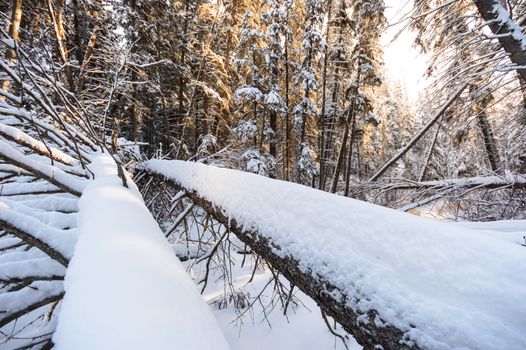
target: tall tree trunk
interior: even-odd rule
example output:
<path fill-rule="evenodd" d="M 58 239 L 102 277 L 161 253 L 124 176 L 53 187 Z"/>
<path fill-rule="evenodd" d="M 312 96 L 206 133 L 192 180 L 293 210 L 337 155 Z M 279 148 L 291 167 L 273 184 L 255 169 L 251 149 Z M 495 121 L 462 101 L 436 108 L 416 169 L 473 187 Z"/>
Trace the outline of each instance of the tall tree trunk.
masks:
<path fill-rule="evenodd" d="M 73 21 L 75 30 L 74 37 L 74 42 L 76 47 L 74 53 L 75 51 L 76 58 L 79 64 L 84 61 L 82 47 L 81 33 L 82 29 L 81 22 L 80 17 L 81 19 L 81 11 L 80 7 L 79 0 L 72 0 L 74 10 L 73 15 Z"/>
<path fill-rule="evenodd" d="M 345 182 L 345 187 L 344 196 L 348 196 L 349 192 L 350 184 L 351 166 L 352 164 L 353 144 L 354 144 L 356 119 L 354 109 L 354 105 L 353 107 L 353 114 L 351 118 L 350 134 L 349 139 L 348 151 L 347 166 Z"/>
<path fill-rule="evenodd" d="M 270 111 L 269 123 L 270 129 L 274 132 L 269 141 L 269 152 L 276 160 L 277 158 L 277 142 L 276 138 L 277 132 L 277 113 L 274 111 Z"/>
<path fill-rule="evenodd" d="M 501 173 L 500 163 L 500 159 L 497 147 L 495 138 L 485 110 L 483 109 L 477 114 L 479 125 L 483 138 L 486 154 L 492 171 L 496 173 Z"/>
<path fill-rule="evenodd" d="M 186 81 L 184 76 L 181 73 L 178 80 L 178 119 L 177 123 L 182 123 L 184 116 L 186 113 L 184 110 L 184 97 L 186 86 Z M 186 40 L 188 29 L 188 24 L 189 0 L 185 0 L 184 10 L 185 12 L 185 19 L 183 25 L 183 34 L 182 36 L 183 40 L 183 44 L 181 49 L 180 60 L 180 66 L 184 67 L 186 63 L 186 56 L 185 56 L 187 49 Z"/>
<path fill-rule="evenodd" d="M 351 108 L 349 108 L 348 115 L 346 119 L 341 147 L 339 152 L 331 188 L 331 192 L 334 193 L 336 192 L 339 179 L 342 168 L 343 162 L 345 157 L 347 145 L 347 141 L 349 137 L 350 124 L 351 112 Z"/>
<path fill-rule="evenodd" d="M 199 145 L 199 137 L 202 131 L 202 126 L 201 124 L 202 120 L 203 102 L 201 97 L 201 99 L 197 97 L 196 100 L 196 110 L 194 120 L 194 134 L 193 141 L 194 151 L 197 152 L 197 149 Z M 199 104 L 201 105 L 201 108 L 199 108 Z M 201 92 L 201 89 L 198 90 Z M 201 100 L 201 103 L 198 102 Z M 199 93 L 198 96 L 200 95 Z"/>
<path fill-rule="evenodd" d="M 326 93 L 327 73 L 328 59 L 330 50 L 328 45 L 329 39 L 331 19 L 332 0 L 328 0 L 327 19 L 327 26 L 325 35 L 325 39 L 327 46 L 325 50 L 323 62 L 322 85 L 322 97 L 320 119 L 321 129 L 320 148 L 321 152 L 320 161 L 320 171 L 319 188 L 322 189 L 323 181 L 324 176 L 325 178 L 325 161 L 326 131 L 326 122 L 325 118 L 326 110 Z"/>
<path fill-rule="evenodd" d="M 348 151 L 347 168 L 345 175 L 345 188 L 344 195 L 348 196 L 349 191 L 350 179 L 350 175 L 352 162 L 352 158 L 354 139 L 355 135 L 356 115 L 356 104 L 355 102 L 356 98 L 353 98 L 351 104 L 350 130 Z M 361 72 L 359 68 L 357 76 L 355 87 L 353 88 L 353 92 L 354 96 L 357 96 L 359 92 L 359 87 L 361 83 Z"/>
<path fill-rule="evenodd" d="M 16 44 L 19 42 L 19 30 L 21 22 L 23 10 L 22 11 L 23 0 L 12 0 L 11 19 L 11 23 L 9 29 L 9 34 Z M 9 61 L 14 62 L 16 58 L 16 54 L 15 50 L 9 48 L 6 53 L 6 57 Z M 1 87 L 4 91 L 8 92 L 10 89 L 10 80 L 4 80 Z M 5 98 L 0 97 L 0 101 Z"/>
<path fill-rule="evenodd" d="M 255 100 L 253 103 L 253 117 L 256 124 L 257 126 L 257 103 Z M 254 147 L 257 147 L 257 132 L 254 132 Z"/>
<path fill-rule="evenodd" d="M 273 133 L 270 137 L 269 142 L 269 151 L 270 155 L 277 159 L 277 136 L 278 132 L 277 117 L 277 111 L 273 108 L 269 112 L 269 126 Z M 278 61 L 276 57 L 271 57 L 271 63 L 272 68 L 271 70 L 272 78 L 272 82 L 274 86 L 278 86 L 279 82 L 279 74 Z"/>
<path fill-rule="evenodd" d="M 168 152 L 170 149 L 171 138 L 170 135 L 170 123 L 168 117 L 167 109 L 168 107 L 168 103 L 164 95 L 162 93 L 161 95 L 161 110 L 162 124 L 163 126 L 161 139 L 163 144 L 163 152 Z"/>
<path fill-rule="evenodd" d="M 209 95 L 204 94 L 203 99 L 203 112 L 202 127 L 202 131 L 203 135 L 206 135 L 210 133 L 210 123 L 209 119 L 210 113 L 210 100 L 208 96 Z"/>
<path fill-rule="evenodd" d="M 433 138 L 431 143 L 428 149 L 425 160 L 422 167 L 418 180 L 420 182 L 424 180 L 428 167 L 434 148 L 438 137 L 441 126 L 442 125 L 438 124 Z"/>
<path fill-rule="evenodd" d="M 491 170 L 496 173 L 499 173 L 500 167 L 500 159 L 495 138 L 494 135 L 491 124 L 489 122 L 486 110 L 492 99 L 491 94 L 485 96 L 480 100 L 474 100 L 474 111 L 477 117 L 479 127 L 483 138 L 485 154 L 490 166 Z M 476 90 L 476 85 L 471 85 L 469 89 L 471 93 Z"/>
<path fill-rule="evenodd" d="M 65 42 L 65 33 L 63 25 L 63 12 L 64 0 L 57 0 L 57 5 L 56 14 L 52 4 L 52 0 L 47 0 L 47 3 L 50 17 L 53 24 L 54 31 L 55 35 L 55 39 L 57 51 L 62 62 L 64 66 L 64 70 L 69 88 L 72 91 L 74 91 L 74 84 L 72 72 L 71 67 L 69 64 L 68 53 Z"/>
<path fill-rule="evenodd" d="M 285 44 L 285 104 L 286 108 L 285 121 L 285 149 L 284 176 L 286 181 L 290 181 L 290 165 L 291 143 L 291 132 L 290 117 L 289 84 L 289 53 L 288 46 L 289 40 L 289 36 L 287 33 Z M 288 7 L 287 9 L 287 19 L 288 17 Z"/>
<path fill-rule="evenodd" d="M 522 100 L 523 108 L 526 109 L 526 79 L 525 81 L 517 71 L 517 77 L 522 96 Z M 522 118 L 521 122 L 524 124 L 526 124 L 526 116 Z"/>
<path fill-rule="evenodd" d="M 344 137 L 339 155 L 331 189 L 332 194 L 336 192 L 341 170 L 344 169 L 344 174 L 344 178 L 348 178 L 350 170 L 350 162 L 352 155 L 352 149 L 353 137 L 355 126 L 355 118 L 356 114 L 355 107 L 355 97 L 359 92 L 358 88 L 361 82 L 360 71 L 358 72 L 355 83 L 353 86 L 351 93 L 352 93 L 352 100 L 348 113 L 346 120 L 345 126 Z M 347 153 L 347 149 L 349 149 L 350 153 L 348 157 L 349 164 L 344 168 L 344 160 Z M 346 180 L 346 193 L 348 193 L 348 183 Z M 347 147 L 347 142 L 349 142 L 349 146 Z M 348 96 L 346 93 L 346 99 Z"/>
<path fill-rule="evenodd" d="M 300 141 L 296 157 L 296 166 L 295 177 L 294 181 L 301 184 L 301 177 L 300 160 L 303 153 L 303 150 L 305 146 L 306 136 L 306 125 L 308 116 L 303 109 L 300 131 Z M 306 60 L 307 60 L 306 68 L 310 68 L 311 66 L 313 52 L 312 45 L 311 41 Z M 304 100 L 308 100 L 310 97 L 310 89 L 308 85 L 304 92 Z"/>
<path fill-rule="evenodd" d="M 132 84 L 131 90 L 131 96 L 132 102 L 130 108 L 131 129 L 129 134 L 130 140 L 134 142 L 137 141 L 138 132 L 139 124 L 139 118 L 137 108 L 137 84 Z M 132 70 L 131 79 L 132 82 L 135 82 L 137 78 L 137 74 L 135 70 Z"/>
<path fill-rule="evenodd" d="M 511 17 L 509 12 L 502 5 L 500 0 L 473 0 L 481 16 L 488 24 L 488 26 L 496 37 L 503 48 L 509 55 L 511 62 L 521 68 L 516 68 L 522 79 L 526 80 L 526 50 L 526 38 L 519 26 Z"/>
<path fill-rule="evenodd" d="M 321 156 L 324 160 L 323 169 L 323 174 L 320 173 L 319 189 L 325 189 L 327 180 L 332 174 L 333 167 L 330 163 L 332 159 L 332 154 L 334 138 L 336 133 L 337 105 L 338 95 L 340 87 L 340 72 L 342 64 L 343 46 L 343 32 L 345 23 L 343 19 L 345 15 L 345 0 L 340 0 L 340 6 L 337 17 L 339 18 L 338 24 L 339 28 L 337 52 L 335 59 L 335 66 L 333 76 L 333 83 L 331 100 L 332 106 L 332 111 L 330 119 L 328 119 L 325 129 L 324 143 Z"/>

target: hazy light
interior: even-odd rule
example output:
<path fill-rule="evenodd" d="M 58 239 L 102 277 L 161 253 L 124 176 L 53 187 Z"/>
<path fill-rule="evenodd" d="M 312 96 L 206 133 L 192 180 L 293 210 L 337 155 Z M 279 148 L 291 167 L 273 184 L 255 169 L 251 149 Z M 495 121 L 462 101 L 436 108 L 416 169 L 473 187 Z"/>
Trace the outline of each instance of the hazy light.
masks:
<path fill-rule="evenodd" d="M 404 26 L 405 22 L 389 27 L 382 37 L 382 44 L 384 48 L 384 56 L 385 66 L 390 77 L 394 80 L 399 82 L 411 102 L 417 102 L 419 94 L 427 85 L 428 81 L 423 77 L 427 66 L 427 58 L 419 50 L 412 47 L 415 38 L 415 34 L 407 29 L 402 32 L 393 42 L 393 39 Z M 412 0 L 407 0 L 403 1 L 397 0 L 385 0 L 386 10 L 385 14 L 389 24 L 397 23 L 402 16 L 411 10 L 412 6 Z"/>

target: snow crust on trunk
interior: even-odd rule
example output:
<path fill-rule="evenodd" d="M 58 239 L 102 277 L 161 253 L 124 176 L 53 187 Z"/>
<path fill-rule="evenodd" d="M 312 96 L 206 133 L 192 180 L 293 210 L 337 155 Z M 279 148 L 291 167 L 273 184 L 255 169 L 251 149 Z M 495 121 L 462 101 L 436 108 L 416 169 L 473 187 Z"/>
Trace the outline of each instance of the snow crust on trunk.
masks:
<path fill-rule="evenodd" d="M 518 350 L 526 348 L 524 333 L 526 322 L 526 248 L 520 244 L 521 237 L 502 239 L 501 233 L 485 228 L 484 232 L 461 225 L 424 218 L 298 185 L 233 170 L 223 169 L 192 162 L 152 160 L 145 163 L 144 167 L 174 180 L 188 190 L 194 190 L 202 197 L 217 205 L 247 230 L 254 230 L 281 248 L 276 252 L 282 256 L 291 256 L 298 260 L 302 270 L 321 275 L 353 298 L 349 306 L 359 311 L 376 310 L 382 320 L 406 332 L 407 340 L 427 349 L 499 349 Z"/>
<path fill-rule="evenodd" d="M 156 222 L 146 208 L 140 195 L 132 181 L 128 181 L 130 189 L 124 188 L 116 170 L 115 164 L 108 154 L 100 154 L 90 166 L 95 175 L 95 180 L 86 187 L 79 203 L 78 225 L 79 237 L 67 271 L 64 285 L 66 292 L 53 340 L 57 349 L 93 350 L 136 349 L 153 349 L 220 350 L 229 348 L 208 306 L 200 296 L 194 284 L 169 246 Z"/>
<path fill-rule="evenodd" d="M 509 28 L 511 36 L 520 43 L 523 50 L 526 50 L 526 37 L 524 33 L 522 28 L 512 19 L 508 10 L 504 8 L 504 7 L 499 1 L 494 1 L 493 7 L 493 11 L 497 16 L 497 20 L 500 24 L 505 25 Z"/>

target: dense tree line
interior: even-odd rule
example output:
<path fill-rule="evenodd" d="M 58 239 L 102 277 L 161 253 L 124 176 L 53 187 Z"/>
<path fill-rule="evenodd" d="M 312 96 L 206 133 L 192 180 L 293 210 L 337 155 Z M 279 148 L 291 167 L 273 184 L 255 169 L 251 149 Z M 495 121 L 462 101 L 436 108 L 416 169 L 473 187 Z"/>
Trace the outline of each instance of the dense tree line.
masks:
<path fill-rule="evenodd" d="M 230 159 L 237 158 L 235 166 L 275 177 L 288 179 L 329 189 L 338 181 L 349 182 L 351 172 L 365 177 L 374 165 L 358 161 L 352 166 L 352 153 L 358 154 L 364 128 L 371 124 L 380 124 L 382 116 L 375 114 L 373 97 L 382 84 L 382 57 L 379 40 L 384 23 L 382 2 L 310 1 L 303 3 L 263 1 L 228 1 L 220 4 L 189 0 L 172 2 L 130 1 L 109 3 L 92 1 L 3 3 L 5 15 L 19 5 L 21 42 L 40 42 L 56 62 L 56 75 L 80 99 L 94 109 L 93 117 L 102 122 L 97 125 L 106 136 L 147 143 L 143 148 L 146 155 L 160 154 L 175 158 L 198 158 L 228 146 Z M 390 146 L 379 140 L 387 152 Z M 398 108 L 408 115 L 407 107 Z M 404 103 L 397 98 L 390 103 Z"/>
<path fill-rule="evenodd" d="M 146 144 L 141 148 L 147 156 L 157 155 L 185 159 L 198 159 L 227 147 L 221 157 L 246 170 L 316 186 L 321 189 L 348 194 L 350 185 L 365 181 L 406 142 L 410 133 L 434 111 L 421 109 L 418 117 L 395 83 L 390 82 L 383 67 L 380 37 L 385 27 L 384 4 L 377 1 L 316 1 L 294 2 L 260 1 L 226 1 L 220 4 L 201 1 L 127 1 L 107 3 L 103 1 L 3 1 L 2 8 L 7 24 L 12 16 L 11 36 L 31 46 L 54 71 L 55 76 L 87 106 L 100 133 L 116 142 L 119 137 Z M 507 62 L 520 64 L 521 54 L 509 55 L 502 43 L 502 35 L 488 35 L 483 26 L 485 17 L 469 15 L 478 8 L 469 1 L 440 2 L 417 1 L 408 23 L 418 31 L 417 43 L 423 50 L 434 54 L 429 71 L 436 82 L 428 92 L 428 99 L 440 103 L 449 97 L 458 85 L 469 84 L 443 118 L 451 122 L 444 126 L 453 139 L 455 158 L 470 154 L 472 166 L 458 172 L 437 169 L 448 163 L 433 164 L 435 150 L 445 136 L 439 132 L 423 166 L 406 164 L 404 177 L 422 180 L 421 174 L 437 178 L 467 176 L 521 170 L 521 155 L 507 153 L 500 143 L 499 124 L 503 101 L 514 104 L 515 115 L 523 114 L 524 103 L 517 103 L 524 94 L 522 70 L 514 70 Z M 511 14 L 521 21 L 522 2 L 508 4 Z M 480 131 L 480 141 L 473 133 L 469 123 L 476 124 Z M 450 17 L 459 17 L 453 21 L 439 21 Z M 462 122 L 465 113 L 470 123 Z M 15 57 L 9 49 L 6 57 Z"/>

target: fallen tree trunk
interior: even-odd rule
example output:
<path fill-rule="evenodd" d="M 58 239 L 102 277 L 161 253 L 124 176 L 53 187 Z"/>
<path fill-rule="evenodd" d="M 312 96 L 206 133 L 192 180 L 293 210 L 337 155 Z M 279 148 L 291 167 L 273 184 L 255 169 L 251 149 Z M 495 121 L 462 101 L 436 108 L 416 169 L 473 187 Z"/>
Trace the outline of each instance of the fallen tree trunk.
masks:
<path fill-rule="evenodd" d="M 179 189 L 186 190 L 188 198 L 196 205 L 202 208 L 236 235 L 241 241 L 249 246 L 252 250 L 263 258 L 303 292 L 316 301 L 325 313 L 333 318 L 367 350 L 372 350 L 382 348 L 386 350 L 396 350 L 421 349 L 417 345 L 406 342 L 403 331 L 384 322 L 374 310 L 363 313 L 353 309 L 348 306 L 351 299 L 356 299 L 356 295 L 349 295 L 328 281 L 324 276 L 300 269 L 300 262 L 292 256 L 280 256 L 281 247 L 270 241 L 256 230 L 247 230 L 237 223 L 235 219 L 229 218 L 223 211 L 221 207 L 201 197 L 197 192 L 186 189 L 174 180 L 165 178 L 161 175 L 149 172 L 153 175 L 158 177 Z"/>
<path fill-rule="evenodd" d="M 457 227 L 448 223 L 423 218 L 299 185 L 271 179 L 249 173 L 192 162 L 172 160 L 149 160 L 138 167 L 161 179 L 168 178 L 167 184 L 186 190 L 188 198 L 219 222 L 271 265 L 271 269 L 283 275 L 319 304 L 324 313 L 334 318 L 367 349 L 430 349 L 453 348 L 484 349 L 498 341 L 498 348 L 521 350 L 526 348 L 522 323 L 515 321 L 526 317 L 526 310 L 517 309 L 515 300 L 521 300 L 524 291 L 513 288 L 495 290 L 494 285 L 515 285 L 519 274 L 526 284 L 523 260 L 523 248 L 497 234 L 481 235 L 475 230 Z M 493 300 L 502 300 L 502 311 L 497 311 L 490 306 Z M 480 262 L 492 261 L 499 269 L 485 269 Z M 500 274 L 501 269 L 515 272 L 508 274 Z"/>
<path fill-rule="evenodd" d="M 526 188 L 526 175 L 518 174 L 514 175 L 500 176 L 476 177 L 459 179 L 442 180 L 418 182 L 396 183 L 390 184 L 378 185 L 384 188 L 404 190 L 409 189 L 435 189 L 439 190 L 447 188 L 465 188 L 465 189 L 478 187 L 483 188 L 492 189 L 506 187 L 521 189 Z"/>

